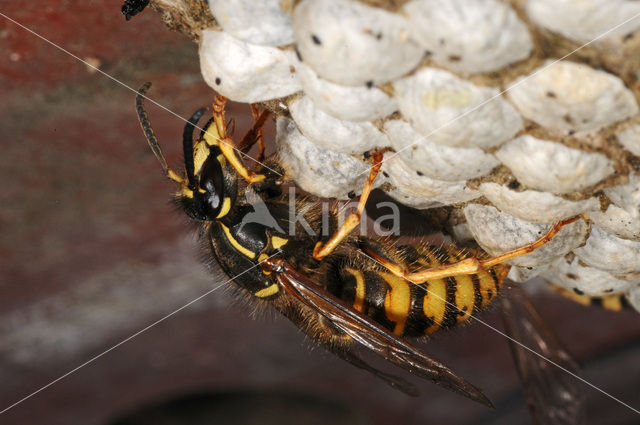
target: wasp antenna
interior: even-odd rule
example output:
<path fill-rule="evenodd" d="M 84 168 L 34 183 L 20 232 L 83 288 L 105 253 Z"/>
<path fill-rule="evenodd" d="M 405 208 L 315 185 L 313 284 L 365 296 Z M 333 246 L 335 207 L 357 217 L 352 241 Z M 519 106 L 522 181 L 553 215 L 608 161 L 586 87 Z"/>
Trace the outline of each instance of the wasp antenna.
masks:
<path fill-rule="evenodd" d="M 144 107 L 144 99 L 147 92 L 151 86 L 151 82 L 146 82 L 138 91 L 136 98 L 136 108 L 140 124 L 150 147 L 152 151 L 161 164 L 164 172 L 169 178 L 179 183 L 183 181 L 179 175 L 169 168 L 166 161 L 161 148 L 151 126 L 147 113 Z"/>
<path fill-rule="evenodd" d="M 199 120 L 206 111 L 206 107 L 204 107 L 197 110 L 189 119 L 184 127 L 183 136 L 183 147 L 185 166 L 190 189 L 194 190 L 196 186 L 195 182 L 194 167 L 193 133 Z"/>

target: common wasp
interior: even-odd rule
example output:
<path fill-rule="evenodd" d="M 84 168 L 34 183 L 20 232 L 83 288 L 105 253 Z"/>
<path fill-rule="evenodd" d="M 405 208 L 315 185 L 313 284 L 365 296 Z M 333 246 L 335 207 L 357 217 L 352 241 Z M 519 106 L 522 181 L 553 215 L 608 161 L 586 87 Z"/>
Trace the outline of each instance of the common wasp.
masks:
<path fill-rule="evenodd" d="M 418 395 L 416 387 L 402 378 L 387 373 L 367 363 L 361 354 L 367 350 L 412 373 L 488 406 L 492 403 L 480 390 L 407 341 L 404 337 L 421 337 L 466 321 L 485 307 L 498 296 L 510 268 L 504 261 L 529 253 L 548 242 L 565 226 L 584 217 L 578 216 L 556 223 L 536 241 L 493 258 L 479 250 L 460 249 L 454 245 L 434 246 L 420 243 L 401 245 L 382 239 L 353 235 L 352 231 L 360 223 L 367 199 L 372 189 L 385 152 L 380 149 L 369 153 L 372 165 L 356 208 L 342 224 L 333 213 L 328 218 L 318 213 L 318 199 L 283 190 L 289 182 L 276 157 L 269 157 L 254 171 L 245 166 L 242 156 L 256 143 L 264 151 L 262 127 L 270 113 L 253 104 L 254 125 L 236 146 L 230 135 L 225 115 L 225 97 L 215 96 L 212 116 L 194 142 L 194 131 L 206 109 L 197 110 L 185 125 L 183 134 L 184 172 L 180 174 L 169 168 L 143 107 L 143 98 L 149 87 L 148 82 L 139 91 L 136 102 L 139 119 L 149 145 L 161 164 L 165 174 L 179 186 L 175 199 L 188 215 L 201 225 L 201 234 L 212 257 L 239 288 L 257 303 L 271 306 L 285 316 L 317 343 L 346 361 L 377 376 L 393 387 L 411 395 Z M 290 206 L 303 213 L 303 221 L 291 223 Z M 259 213 L 258 209 L 265 211 L 270 220 L 255 220 L 250 217 Z"/>

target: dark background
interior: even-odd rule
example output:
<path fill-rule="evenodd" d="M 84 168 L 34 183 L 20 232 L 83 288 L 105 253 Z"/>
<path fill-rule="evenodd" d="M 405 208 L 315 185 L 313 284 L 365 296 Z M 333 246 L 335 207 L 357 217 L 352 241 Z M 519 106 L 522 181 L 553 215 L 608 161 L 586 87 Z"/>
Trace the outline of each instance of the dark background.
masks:
<path fill-rule="evenodd" d="M 174 186 L 165 180 L 140 131 L 133 106 L 135 94 L 0 16 L 0 367 L 0 411 L 226 281 L 221 274 L 213 275 L 200 264 L 197 238 L 181 213 L 168 204 Z M 140 409 L 177 399 L 158 412 L 142 412 L 128 423 L 160 423 L 160 419 L 183 418 L 184 423 L 519 424 L 530 423 L 505 339 L 478 322 L 423 343 L 425 351 L 446 362 L 452 369 L 486 391 L 498 408 L 492 411 L 426 382 L 419 382 L 423 396 L 411 399 L 360 371 L 316 349 L 289 323 L 282 318 L 251 320 L 251 309 L 239 306 L 225 289 L 219 289 L 12 408 L 0 417 L 2 424 L 109 424 Z M 31 2 L 2 0 L 0 11 L 135 89 L 148 80 L 155 84 L 149 96 L 184 118 L 212 100 L 213 91 L 203 83 L 199 72 L 197 46 L 181 35 L 167 31 L 151 9 L 127 23 L 119 12 L 121 1 L 80 1 L 50 0 Z M 638 386 L 640 375 L 640 321 L 634 312 L 616 314 L 583 307 L 544 292 L 536 297 L 536 305 L 585 369 L 580 376 L 632 405 L 640 408 Z M 589 402 L 589 424 L 638 424 L 637 414 L 584 385 Z M 170 163 L 178 169 L 181 158 L 179 140 L 184 122 L 157 107 L 149 106 L 151 120 Z M 488 324 L 503 328 L 497 310 L 481 316 Z M 247 122 L 246 107 L 232 106 L 240 128 Z"/>

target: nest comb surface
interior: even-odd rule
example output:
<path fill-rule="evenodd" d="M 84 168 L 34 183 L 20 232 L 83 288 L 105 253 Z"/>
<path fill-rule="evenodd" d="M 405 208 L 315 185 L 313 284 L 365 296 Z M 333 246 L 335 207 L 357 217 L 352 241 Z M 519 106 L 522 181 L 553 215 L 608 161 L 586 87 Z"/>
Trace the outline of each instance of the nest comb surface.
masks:
<path fill-rule="evenodd" d="M 471 235 L 488 253 L 497 254 L 534 240 L 553 222 L 586 212 L 590 222 L 579 221 L 565 228 L 550 244 L 531 254 L 514 260 L 510 277 L 520 282 L 539 275 L 561 286 L 594 296 L 624 293 L 640 311 L 640 83 L 640 2 L 627 0 L 511 0 L 368 0 L 251 1 L 247 0 L 151 0 L 169 27 L 182 31 L 199 43 L 202 77 L 213 89 L 232 100 L 250 103 L 260 102 L 277 111 L 277 151 L 288 173 L 305 190 L 319 196 L 343 199 L 361 190 L 369 164 L 361 154 L 375 147 L 389 147 L 377 185 L 402 204 L 423 210 L 450 205 L 460 218 L 455 235 Z"/>

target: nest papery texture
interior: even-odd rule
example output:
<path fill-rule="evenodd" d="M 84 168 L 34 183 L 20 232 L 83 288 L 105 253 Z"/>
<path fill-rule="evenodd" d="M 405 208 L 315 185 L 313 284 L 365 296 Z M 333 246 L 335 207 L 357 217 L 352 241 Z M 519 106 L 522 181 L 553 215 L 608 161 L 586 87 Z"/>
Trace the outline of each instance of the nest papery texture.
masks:
<path fill-rule="evenodd" d="M 590 222 L 569 226 L 546 248 L 515 261 L 511 277 L 522 281 L 538 275 L 591 296 L 625 292 L 638 308 L 640 268 L 636 263 L 640 255 L 640 127 L 639 102 L 640 38 L 640 2 L 628 0 L 423 0 L 401 1 L 313 0 L 296 1 L 266 0 L 259 2 L 245 0 L 173 1 L 151 1 L 171 28 L 181 30 L 199 43 L 203 77 L 212 88 L 233 100 L 250 103 L 261 102 L 278 112 L 277 145 L 284 168 L 303 189 L 320 196 L 346 199 L 350 192 L 359 193 L 367 173 L 363 153 L 375 147 L 390 147 L 377 185 L 402 204 L 421 209 L 453 205 L 463 227 L 489 253 L 496 254 L 533 240 L 553 222 L 585 212 Z"/>

